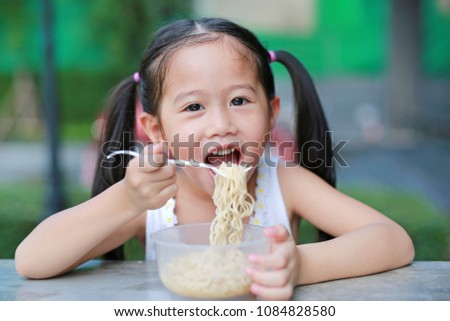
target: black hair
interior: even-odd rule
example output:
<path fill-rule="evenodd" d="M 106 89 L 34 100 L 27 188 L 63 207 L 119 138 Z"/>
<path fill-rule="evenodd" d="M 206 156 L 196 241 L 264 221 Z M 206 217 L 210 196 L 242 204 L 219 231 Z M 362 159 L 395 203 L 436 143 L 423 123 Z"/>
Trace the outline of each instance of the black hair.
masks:
<path fill-rule="evenodd" d="M 275 95 L 274 77 L 270 65 L 271 58 L 267 50 L 252 32 L 226 19 L 214 18 L 202 18 L 197 20 L 179 20 L 164 27 L 158 31 L 144 53 L 139 70 L 141 99 L 144 111 L 152 115 L 159 115 L 159 107 L 164 91 L 165 74 L 169 64 L 171 55 L 179 48 L 215 41 L 227 35 L 239 43 L 246 50 L 245 55 L 256 68 L 257 74 L 269 102 Z M 276 60 L 285 66 L 291 75 L 295 100 L 296 118 L 297 122 L 296 131 L 296 140 L 297 150 L 301 151 L 305 144 L 315 143 L 320 144 L 325 148 L 310 148 L 309 151 L 315 153 L 307 155 L 302 154 L 295 160 L 298 164 L 311 170 L 331 185 L 335 187 L 335 173 L 330 161 L 332 157 L 331 144 L 327 122 L 318 96 L 311 78 L 305 68 L 295 57 L 284 51 L 275 51 Z M 108 166 L 101 166 L 105 161 L 106 151 L 112 147 L 123 149 L 134 148 L 135 107 L 137 88 L 134 78 L 130 76 L 118 85 L 109 99 L 106 120 L 106 126 L 102 140 L 102 146 L 99 157 L 91 195 L 95 196 L 125 177 L 125 167 L 120 165 L 120 159 Z M 123 251 L 121 246 L 105 256 L 109 259 L 123 259 Z"/>
<path fill-rule="evenodd" d="M 312 79 L 308 72 L 301 62 L 292 55 L 284 51 L 274 51 L 275 60 L 283 64 L 288 71 L 292 80 L 296 114 L 295 118 L 296 122 L 295 134 L 296 148 L 300 153 L 295 162 L 304 167 L 312 171 L 332 186 L 336 187 L 336 178 L 335 169 L 333 165 L 333 155 L 331 133 L 317 92 Z M 318 229 L 318 241 L 324 241 L 332 238 L 332 236 Z"/>
<path fill-rule="evenodd" d="M 332 164 L 333 157 L 332 148 L 331 133 L 317 92 L 312 79 L 303 64 L 292 55 L 284 51 L 274 51 L 275 61 L 282 63 L 288 71 L 292 79 L 294 98 L 295 102 L 296 122 L 295 134 L 297 151 L 299 151 L 299 158 L 295 161 L 315 173 L 335 188 L 336 182 L 335 170 Z"/>

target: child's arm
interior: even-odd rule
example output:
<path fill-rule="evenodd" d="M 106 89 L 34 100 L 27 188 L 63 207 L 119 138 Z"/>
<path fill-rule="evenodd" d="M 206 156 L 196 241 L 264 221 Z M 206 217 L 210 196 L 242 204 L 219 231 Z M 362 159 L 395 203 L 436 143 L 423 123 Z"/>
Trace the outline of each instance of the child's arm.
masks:
<path fill-rule="evenodd" d="M 15 260 L 18 273 L 28 278 L 45 278 L 57 275 L 85 261 L 102 254 L 98 251 L 92 250 L 98 246 L 103 248 L 107 251 L 119 245 L 120 238 L 112 239 L 107 237 L 118 230 L 125 240 L 132 237 L 134 231 L 132 222 L 136 215 L 132 209 L 128 209 L 124 200 L 123 183 L 119 182 L 104 192 L 84 203 L 51 216 L 37 226 L 22 242 L 16 250 Z M 125 233 L 121 227 L 126 224 L 130 226 Z M 102 242 L 107 238 L 110 242 Z"/>
<path fill-rule="evenodd" d="M 51 216 L 36 227 L 24 241 L 17 248 L 15 257 L 17 273 L 30 278 L 48 278 L 62 273 L 92 258 L 99 256 L 116 247 L 136 235 L 143 224 L 143 212 L 147 209 L 154 209 L 163 206 L 166 201 L 176 194 L 175 168 L 171 166 L 156 167 L 154 162 L 159 162 L 156 155 L 150 165 L 145 155 L 144 162 L 136 158 L 130 161 L 125 178 L 95 197 L 81 204 Z M 152 153 L 161 153 L 160 147 L 156 147 Z"/>
<path fill-rule="evenodd" d="M 403 228 L 377 211 L 341 193 L 307 170 L 302 168 L 279 168 L 279 179 L 282 185 L 283 196 L 288 210 L 301 216 L 320 229 L 336 237 L 332 240 L 324 242 L 296 246 L 286 229 L 279 226 L 268 229 L 266 234 L 272 239 L 275 250 L 268 256 L 251 257 L 255 263 L 273 269 L 268 272 L 249 271 L 255 283 L 252 288 L 254 292 L 264 298 L 272 299 L 289 298 L 295 285 L 321 282 L 329 280 L 371 274 L 399 267 L 408 264 L 413 260 L 414 252 L 412 241 Z"/>

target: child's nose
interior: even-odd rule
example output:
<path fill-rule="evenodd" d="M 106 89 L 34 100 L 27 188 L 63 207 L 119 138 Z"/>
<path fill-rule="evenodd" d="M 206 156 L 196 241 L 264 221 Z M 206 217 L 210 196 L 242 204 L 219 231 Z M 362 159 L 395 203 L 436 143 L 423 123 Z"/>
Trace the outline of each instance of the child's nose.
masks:
<path fill-rule="evenodd" d="M 210 116 L 208 120 L 208 124 L 205 124 L 207 128 L 205 132 L 207 137 L 222 136 L 233 134 L 237 133 L 237 128 L 232 116 L 228 108 L 215 108 L 214 110 L 210 110 Z"/>

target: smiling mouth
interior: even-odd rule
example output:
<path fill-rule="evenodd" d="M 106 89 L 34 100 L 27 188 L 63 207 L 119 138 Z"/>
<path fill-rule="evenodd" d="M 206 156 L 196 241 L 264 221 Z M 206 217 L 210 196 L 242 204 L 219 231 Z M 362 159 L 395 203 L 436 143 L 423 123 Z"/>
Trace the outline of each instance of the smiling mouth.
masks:
<path fill-rule="evenodd" d="M 222 163 L 226 163 L 239 164 L 239 162 L 241 158 L 241 153 L 239 149 L 235 147 L 231 147 L 229 148 L 216 150 L 209 153 L 208 154 L 205 159 L 205 163 L 209 164 L 213 166 L 217 167 L 221 166 Z"/>

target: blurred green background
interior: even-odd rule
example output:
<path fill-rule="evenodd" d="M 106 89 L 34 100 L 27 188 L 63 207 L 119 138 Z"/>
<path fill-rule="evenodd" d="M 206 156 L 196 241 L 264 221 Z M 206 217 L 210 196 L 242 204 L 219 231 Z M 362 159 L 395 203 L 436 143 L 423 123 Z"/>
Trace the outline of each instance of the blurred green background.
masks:
<path fill-rule="evenodd" d="M 54 42 L 62 167 L 64 180 L 63 193 L 67 207 L 89 198 L 89 181 L 94 160 L 92 125 L 101 112 L 109 91 L 122 79 L 129 76 L 138 68 L 140 57 L 155 30 L 168 22 L 181 18 L 194 18 L 206 15 L 227 17 L 251 29 L 269 49 L 284 49 L 296 55 L 305 65 L 315 80 L 336 139 L 348 140 L 344 153 L 348 166 L 338 169 L 339 188 L 388 215 L 405 227 L 412 236 L 416 246 L 416 260 L 449 260 L 449 220 L 450 214 L 448 161 L 450 154 L 449 134 L 450 80 L 450 0 L 402 0 L 323 0 L 237 1 L 191 0 L 185 1 L 127 0 L 54 0 Z M 48 200 L 48 163 L 46 144 L 47 133 L 43 118 L 42 98 L 44 49 L 42 0 L 1 0 L 0 8 L 0 143 L 0 258 L 12 258 L 16 247 L 45 214 Z M 285 99 L 281 120 L 290 125 L 290 86 L 286 71 L 274 64 L 278 91 Z M 305 222 L 300 234 L 301 242 L 315 241 L 315 231 Z M 142 258 L 142 251 L 133 243 L 128 243 L 129 258 Z M 10 155 L 10 151 L 26 156 L 27 162 L 22 164 Z"/>

